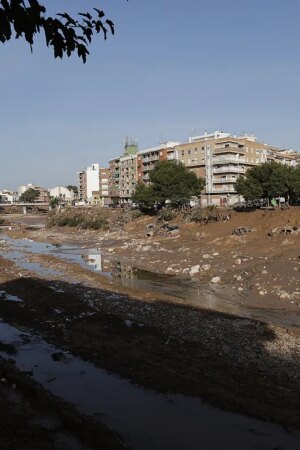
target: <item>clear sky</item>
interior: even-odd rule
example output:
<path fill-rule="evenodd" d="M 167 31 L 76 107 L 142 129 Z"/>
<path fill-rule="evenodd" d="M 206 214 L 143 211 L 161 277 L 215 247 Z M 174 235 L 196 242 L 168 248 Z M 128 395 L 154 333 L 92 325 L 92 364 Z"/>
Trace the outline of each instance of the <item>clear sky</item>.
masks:
<path fill-rule="evenodd" d="M 138 137 L 141 149 L 156 145 L 162 140 L 186 140 L 188 136 L 217 129 L 234 133 L 253 132 L 262 140 L 278 146 L 300 149 L 300 0 L 128 0 L 45 0 L 41 1 L 53 12 L 70 11 L 77 12 L 100 6 L 116 24 L 116 35 L 105 42 L 99 38 L 90 48 L 91 55 L 85 65 L 76 57 L 63 60 L 54 60 L 52 52 L 43 45 L 43 39 L 38 39 L 33 54 L 23 41 L 13 41 L 0 47 L 0 188 L 15 188 L 20 184 L 32 182 L 50 187 L 75 183 L 77 170 L 82 169 L 84 162 L 105 165 L 109 159 L 121 154 L 125 135 Z"/>

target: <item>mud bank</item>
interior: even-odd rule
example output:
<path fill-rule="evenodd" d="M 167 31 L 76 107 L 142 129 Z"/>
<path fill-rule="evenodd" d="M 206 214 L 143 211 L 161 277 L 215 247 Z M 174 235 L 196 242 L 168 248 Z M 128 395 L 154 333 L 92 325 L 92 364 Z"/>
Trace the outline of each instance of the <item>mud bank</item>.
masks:
<path fill-rule="evenodd" d="M 4 297 L 0 301 L 0 315 L 7 323 L 32 330 L 49 343 L 111 374 L 116 374 L 146 388 L 162 394 L 189 396 L 224 410 L 244 414 L 283 425 L 292 429 L 299 429 L 300 417 L 299 399 L 300 395 L 300 342 L 297 329 L 298 305 L 294 299 L 282 299 L 277 296 L 259 296 L 260 301 L 269 302 L 274 298 L 281 306 L 280 316 L 287 312 L 294 314 L 295 323 L 292 327 L 278 326 L 271 320 L 263 322 L 232 314 L 222 314 L 178 301 L 171 302 L 173 297 L 139 291 L 129 286 L 117 286 L 107 275 L 101 277 L 75 262 L 65 262 L 53 255 L 51 270 L 64 271 L 67 264 L 70 269 L 63 281 L 59 275 L 43 274 L 36 276 L 34 272 L 8 261 L 3 253 L 0 269 L 0 291 L 19 298 L 21 302 L 8 301 Z M 56 244 L 76 242 L 87 248 L 91 245 L 105 249 L 108 254 L 120 254 L 120 258 L 125 257 L 124 240 L 128 240 L 130 231 L 125 231 L 126 236 L 106 235 L 87 232 L 76 237 L 61 230 L 29 231 L 15 231 L 15 236 L 51 241 Z M 285 251 L 280 253 L 282 259 L 273 259 L 267 269 L 253 263 L 251 275 L 258 281 L 258 270 L 270 271 L 288 258 L 297 258 Z M 161 246 L 173 246 L 174 253 L 170 253 L 174 262 L 178 255 L 174 246 L 178 246 L 178 240 L 164 235 Z M 29 251 L 31 261 L 47 267 L 50 260 L 48 255 L 33 255 Z M 144 251 L 132 248 L 128 253 L 130 258 L 143 255 Z M 221 255 L 221 246 L 218 253 L 211 248 L 210 264 Z M 208 247 L 198 249 L 198 257 L 204 259 Z M 205 270 L 205 274 L 199 273 L 197 281 L 204 281 L 209 278 Z M 269 448 L 262 437 L 258 444 L 263 448 Z M 297 268 L 297 259 L 290 259 L 290 264 Z M 245 300 L 251 302 L 251 295 L 245 292 Z M 243 261 L 234 268 L 234 272 L 247 261 Z M 156 257 L 149 250 L 150 262 Z M 291 276 L 288 282 L 296 288 L 294 281 Z M 292 251 L 297 254 L 296 241 Z M 137 230 L 134 239 L 140 239 Z M 223 278 L 219 288 L 224 289 Z M 136 266 L 145 264 L 142 259 Z M 140 226 L 145 228 L 145 218 Z M 238 448 L 233 441 L 231 448 Z M 77 279 L 73 279 L 75 267 Z M 264 254 L 260 248 L 259 257 Z M 279 270 L 278 277 L 283 276 Z"/>

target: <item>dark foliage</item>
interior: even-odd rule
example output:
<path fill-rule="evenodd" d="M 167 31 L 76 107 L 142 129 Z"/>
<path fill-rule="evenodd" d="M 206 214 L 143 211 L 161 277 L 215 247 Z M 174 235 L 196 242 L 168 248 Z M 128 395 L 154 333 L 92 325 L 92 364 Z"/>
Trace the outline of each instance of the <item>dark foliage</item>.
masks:
<path fill-rule="evenodd" d="M 193 196 L 199 196 L 205 184 L 204 180 L 197 177 L 195 173 L 190 171 L 181 163 L 177 161 L 160 161 L 150 173 L 151 186 L 146 186 L 142 184 L 138 184 L 135 192 L 132 197 L 132 200 L 140 206 L 143 210 L 152 209 L 156 206 L 158 208 L 162 207 L 168 200 L 172 206 L 175 207 L 186 205 Z"/>
<path fill-rule="evenodd" d="M 84 12 L 78 13 L 77 17 L 73 18 L 66 12 L 58 14 L 54 17 L 46 17 L 46 7 L 36 0 L 0 0 L 0 40 L 3 44 L 13 38 L 24 38 L 29 44 L 32 50 L 35 35 L 44 31 L 45 35 L 46 45 L 53 48 L 55 58 L 61 58 L 66 55 L 69 56 L 75 52 L 85 63 L 89 52 L 87 46 L 92 42 L 93 35 L 102 33 L 105 40 L 109 32 L 114 33 L 114 25 L 112 21 L 108 19 L 105 20 L 105 13 L 97 8 L 93 8 L 93 12 Z"/>
<path fill-rule="evenodd" d="M 279 196 L 283 196 L 287 199 L 292 199 L 300 195 L 300 166 L 293 167 L 285 165 L 272 161 L 259 165 L 248 170 L 245 176 L 239 177 L 236 184 L 238 194 L 243 195 L 246 200 L 251 200 L 259 198 L 271 198 Z"/>
<path fill-rule="evenodd" d="M 22 202 L 27 202 L 31 203 L 36 201 L 40 194 L 40 192 L 39 191 L 32 188 L 31 188 L 22 193 L 19 199 Z"/>

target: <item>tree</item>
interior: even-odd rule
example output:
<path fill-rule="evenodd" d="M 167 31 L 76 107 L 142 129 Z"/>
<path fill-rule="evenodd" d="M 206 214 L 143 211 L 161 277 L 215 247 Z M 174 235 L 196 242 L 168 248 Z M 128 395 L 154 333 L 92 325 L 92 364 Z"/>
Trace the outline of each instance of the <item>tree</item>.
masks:
<path fill-rule="evenodd" d="M 39 197 L 40 193 L 39 191 L 32 188 L 31 188 L 22 193 L 19 199 L 21 202 L 25 202 L 32 203 Z"/>
<path fill-rule="evenodd" d="M 75 193 L 73 194 L 78 194 L 78 187 L 74 185 L 70 185 L 66 186 L 66 189 L 69 190 L 69 191 Z"/>
<path fill-rule="evenodd" d="M 263 196 L 263 189 L 261 185 L 258 180 L 257 180 L 253 177 L 249 175 L 249 176 L 245 177 L 241 176 L 237 179 L 236 186 L 237 193 L 241 195 L 247 200 L 252 200 L 260 198 L 264 197 Z"/>
<path fill-rule="evenodd" d="M 29 43 L 31 50 L 34 43 L 34 37 L 38 34 L 44 31 L 45 35 L 46 45 L 53 47 L 54 54 L 55 58 L 62 58 L 64 55 L 71 56 L 75 51 L 85 64 L 89 52 L 87 47 L 92 41 L 93 35 L 102 33 L 106 41 L 109 32 L 114 33 L 114 25 L 112 21 L 105 18 L 105 12 L 94 7 L 92 12 L 80 12 L 76 17 L 72 17 L 66 12 L 57 14 L 56 17 L 46 17 L 46 7 L 37 0 L 0 0 L 0 40 L 3 44 L 13 38 L 23 38 Z"/>
<path fill-rule="evenodd" d="M 300 167 L 292 167 L 272 161 L 254 167 L 248 170 L 244 176 L 238 178 L 236 185 L 237 193 L 244 196 L 246 200 L 251 200 L 255 198 L 270 198 L 281 196 L 288 198 L 292 198 L 300 194 Z"/>
<path fill-rule="evenodd" d="M 138 204 L 141 210 L 153 210 L 156 202 L 156 197 L 155 192 L 153 186 L 146 186 L 145 184 L 139 183 L 138 183 L 136 187 L 135 191 L 132 197 L 133 202 Z"/>
<path fill-rule="evenodd" d="M 181 162 L 175 161 L 160 161 L 150 173 L 151 186 L 147 186 L 140 184 L 137 187 L 132 199 L 135 202 L 145 207 L 153 208 L 155 204 L 159 207 L 163 206 L 168 199 L 173 207 L 186 204 L 194 196 L 199 196 L 206 182 L 202 179 L 197 177 L 195 173 L 188 170 Z"/>

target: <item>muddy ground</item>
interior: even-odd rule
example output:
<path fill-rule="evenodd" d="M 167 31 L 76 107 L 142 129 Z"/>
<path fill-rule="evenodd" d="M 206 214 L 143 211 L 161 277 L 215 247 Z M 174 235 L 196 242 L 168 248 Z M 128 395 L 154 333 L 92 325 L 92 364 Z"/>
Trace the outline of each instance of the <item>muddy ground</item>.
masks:
<path fill-rule="evenodd" d="M 300 429 L 300 340 L 298 327 L 289 328 L 205 310 L 189 305 L 180 305 L 172 302 L 172 298 L 120 287 L 105 277 L 100 277 L 82 268 L 44 255 L 31 257 L 48 267 L 63 269 L 64 277 L 48 277 L 38 276 L 6 260 L 4 255 L 0 262 L 0 290 L 22 298 L 23 303 L 0 301 L 0 318 L 15 326 L 32 329 L 48 341 L 109 371 L 130 379 L 135 383 L 161 392 L 178 393 L 199 397 L 216 406 L 278 423 L 292 429 Z M 263 304 L 299 314 L 300 294 L 300 235 L 267 236 L 275 226 L 300 226 L 300 209 L 291 209 L 286 211 L 274 211 L 234 214 L 230 221 L 203 226 L 198 224 L 184 224 L 178 219 L 172 222 L 180 225 L 180 235 L 164 232 L 156 222 L 153 236 L 146 237 L 146 225 L 155 222 L 153 218 L 142 217 L 114 232 L 99 232 L 64 229 L 28 230 L 15 225 L 8 233 L 14 237 L 23 237 L 55 243 L 77 242 L 81 245 L 100 247 L 108 254 L 115 254 L 139 268 L 179 275 L 192 275 L 210 283 L 215 276 L 220 278 L 218 283 L 227 287 L 232 295 L 236 292 L 238 301 L 255 305 Z M 233 229 L 242 226 L 250 228 L 252 232 L 243 236 L 232 236 Z M 9 408 L 13 401 L 5 393 L 7 386 L 1 385 Z M 116 436 L 111 448 L 118 448 L 119 442 Z M 50 448 L 60 448 L 56 442 Z M 104 442 L 107 431 L 103 428 Z M 81 282 L 74 285 L 74 279 Z"/>

